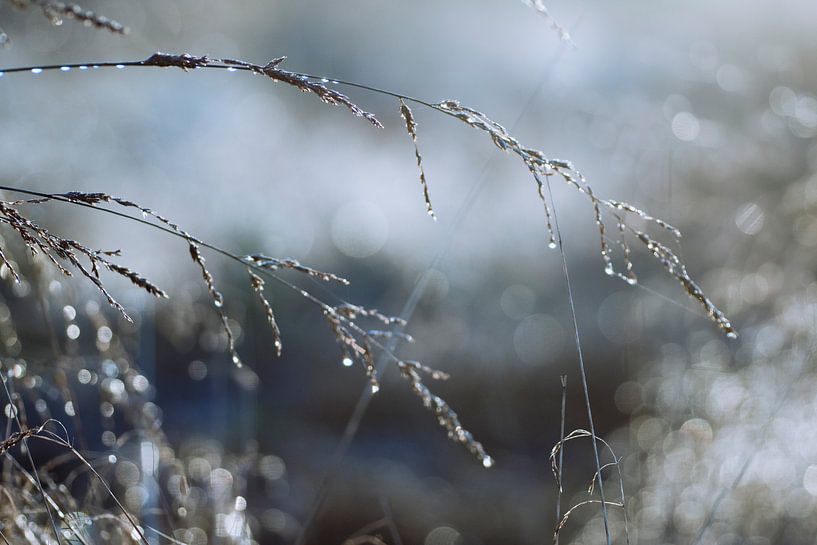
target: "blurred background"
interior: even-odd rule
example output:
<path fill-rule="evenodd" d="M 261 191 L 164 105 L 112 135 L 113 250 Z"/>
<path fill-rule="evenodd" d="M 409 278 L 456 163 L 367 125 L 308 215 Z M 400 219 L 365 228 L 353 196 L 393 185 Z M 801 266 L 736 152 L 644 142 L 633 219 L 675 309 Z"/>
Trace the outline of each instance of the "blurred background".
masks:
<path fill-rule="evenodd" d="M 235 252 L 289 257 L 352 280 L 347 288 L 316 284 L 293 273 L 282 275 L 332 305 L 345 300 L 398 315 L 428 268 L 427 283 L 406 330 L 417 342 L 400 346 L 398 354 L 452 374 L 447 382 L 428 381 L 497 462 L 490 470 L 449 439 L 394 367 L 388 368 L 344 457 L 337 457 L 342 435 L 368 382 L 360 366 L 347 368 L 318 308 L 271 282 L 267 290 L 283 334 L 283 357 L 276 358 L 266 321 L 241 265 L 205 252 L 238 339 L 244 369 L 232 366 L 218 317 L 184 242 L 138 224 L 60 203 L 25 208 L 41 225 L 93 247 L 123 249 L 122 261 L 169 291 L 169 301 L 156 301 L 112 277 L 107 285 L 136 321 L 124 322 L 80 279 L 66 279 L 46 263 L 30 259 L 7 226 L 2 247 L 28 276 L 17 286 L 4 267 L 0 323 L 4 368 L 22 393 L 30 421 L 57 418 L 131 511 L 165 534 L 147 533 L 150 543 L 337 543 L 369 533 L 390 544 L 541 544 L 553 540 L 558 490 L 548 455 L 561 436 L 561 375 L 567 375 L 565 430 L 587 427 L 571 313 L 558 250 L 551 250 L 536 186 L 519 158 L 499 152 L 485 135 L 433 110 L 413 105 L 436 221 L 425 213 L 411 141 L 393 97 L 337 86 L 386 125 L 382 131 L 340 109 L 265 78 L 217 70 L 109 69 L 0 76 L 0 175 L 3 185 L 50 192 L 103 191 L 161 212 L 198 238 Z M 505 125 L 524 144 L 574 163 L 601 197 L 631 202 L 683 230 L 680 249 L 691 275 L 736 324 L 740 339 L 727 340 L 642 247 L 635 247 L 636 287 L 605 275 L 591 202 L 555 177 L 552 186 L 573 288 L 597 431 L 619 456 L 626 509 L 610 507 L 610 528 L 615 543 L 813 543 L 817 534 L 817 374 L 814 363 L 817 247 L 817 11 L 812 2 L 576 2 L 549 2 L 546 7 L 572 39 L 562 40 L 547 18 L 521 2 L 506 0 L 394 3 L 374 0 L 336 2 L 141 0 L 99 0 L 82 4 L 131 28 L 125 38 L 69 20 L 54 27 L 35 5 L 22 10 L 0 1 L 0 25 L 11 41 L 0 53 L 0 67 L 140 60 L 157 51 L 237 58 L 261 64 L 286 54 L 284 68 L 380 87 L 431 101 L 457 99 Z M 76 513 L 87 513 L 91 541 L 111 538 L 96 515 L 112 507 L 68 460 L 47 467 Z M 578 438 L 566 445 L 561 512 L 586 499 L 595 468 L 590 441 Z M 597 504 L 576 509 L 559 537 L 563 543 L 605 543 Z M 620 501 L 618 472 L 604 470 L 607 500 Z M 43 464 L 59 453 L 31 446 Z M 48 544 L 44 513 L 31 512 Z"/>

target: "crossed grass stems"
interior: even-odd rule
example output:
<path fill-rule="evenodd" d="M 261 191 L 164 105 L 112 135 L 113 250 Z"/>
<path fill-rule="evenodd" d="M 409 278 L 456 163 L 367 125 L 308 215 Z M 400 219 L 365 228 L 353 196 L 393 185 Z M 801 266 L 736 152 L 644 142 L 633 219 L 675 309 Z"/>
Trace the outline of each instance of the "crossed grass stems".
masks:
<path fill-rule="evenodd" d="M 297 260 L 273 258 L 262 254 L 239 256 L 196 238 L 163 216 L 137 203 L 103 193 L 72 192 L 55 195 L 0 185 L 0 190 L 17 192 L 34 198 L 0 202 L 0 221 L 10 227 L 33 254 L 43 254 L 64 276 L 82 275 L 100 291 L 112 307 L 129 319 L 126 311 L 107 290 L 99 272 L 105 270 L 125 278 L 154 297 L 168 297 L 163 290 L 138 273 L 113 261 L 122 251 L 94 249 L 55 234 L 31 220 L 20 211 L 21 206 L 59 202 L 89 208 L 142 223 L 186 241 L 191 259 L 198 267 L 224 331 L 232 360 L 238 367 L 242 365 L 233 334 L 223 308 L 224 300 L 200 250 L 205 248 L 246 266 L 250 285 L 263 308 L 271 330 L 275 352 L 280 355 L 283 346 L 273 307 L 265 295 L 265 278 L 293 290 L 321 311 L 341 350 L 341 362 L 346 366 L 360 364 L 366 373 L 372 393 L 379 391 L 378 372 L 374 356 L 378 352 L 395 363 L 425 407 L 433 412 L 451 439 L 461 444 L 487 468 L 495 463 L 479 442 L 461 424 L 455 411 L 424 384 L 423 376 L 445 380 L 448 375 L 417 362 L 398 357 L 393 350 L 394 341 L 412 339 L 398 330 L 406 321 L 347 302 L 332 306 L 276 273 L 282 270 L 294 270 L 318 281 L 349 284 L 344 278 L 302 265 Z M 135 67 L 178 68 L 187 71 L 206 68 L 250 72 L 316 95 L 322 102 L 343 107 L 378 128 L 384 127 L 375 115 L 357 106 L 350 98 L 329 85 L 355 87 L 396 98 L 407 132 L 413 143 L 425 207 L 429 215 L 436 220 L 418 139 L 417 124 L 409 103 L 418 104 L 454 118 L 488 135 L 497 147 L 518 157 L 532 176 L 544 209 L 549 247 L 563 250 L 550 189 L 550 178 L 556 176 L 590 200 L 599 232 L 600 250 L 605 272 L 632 285 L 637 284 L 628 237 L 640 243 L 702 308 L 711 321 L 729 338 L 737 335 L 731 323 L 688 274 L 684 263 L 668 245 L 647 232 L 648 227 L 637 228 L 626 221 L 636 217 L 642 225 L 653 226 L 676 241 L 682 234 L 670 224 L 627 203 L 598 197 L 578 170 L 568 161 L 551 159 L 538 150 L 524 146 L 501 125 L 479 111 L 450 100 L 435 103 L 366 85 L 281 69 L 285 56 L 261 65 L 233 59 L 214 59 L 204 56 L 157 53 L 142 61 L 70 64 L 25 67 L 0 70 L 0 74 L 27 72 L 61 71 Z M 602 467 L 599 458 L 588 400 L 591 431 L 578 430 L 560 440 L 557 449 L 566 441 L 581 436 L 593 439 L 597 468 L 593 481 L 601 484 L 601 472 L 611 465 L 618 465 L 618 458 Z M 20 281 L 13 262 L 0 247 L 0 258 L 14 278 Z M 621 502 L 606 502 L 601 494 L 608 543 L 610 539 L 605 504 L 623 507 L 623 488 Z M 364 329 L 359 322 L 373 321 L 393 329 Z M 575 508 L 591 501 L 570 508 L 558 522 L 555 538 Z M 141 212 L 141 218 L 100 205 L 112 205 Z M 610 216 L 616 228 L 608 229 L 604 217 Z M 388 346 L 381 341 L 389 338 Z"/>

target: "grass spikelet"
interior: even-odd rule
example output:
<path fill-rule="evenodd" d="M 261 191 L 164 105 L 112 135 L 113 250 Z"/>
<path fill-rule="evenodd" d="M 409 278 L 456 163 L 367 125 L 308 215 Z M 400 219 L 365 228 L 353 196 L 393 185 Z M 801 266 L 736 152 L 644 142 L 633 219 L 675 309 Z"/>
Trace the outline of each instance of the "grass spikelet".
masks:
<path fill-rule="evenodd" d="M 10 0 L 15 7 L 22 9 L 26 9 L 31 6 L 39 7 L 52 24 L 60 26 L 65 18 L 76 20 L 86 26 L 106 30 L 112 33 L 123 35 L 128 33 L 129 29 L 122 24 L 90 10 L 85 9 L 76 3 L 48 0 Z"/>
<path fill-rule="evenodd" d="M 377 128 L 383 127 L 379 120 L 371 113 L 364 110 L 351 101 L 349 97 L 314 80 L 305 75 L 282 69 L 278 66 L 286 60 L 285 56 L 276 58 L 264 65 L 260 65 L 236 59 L 211 59 L 206 56 L 197 57 L 187 54 L 176 55 L 158 52 L 137 64 L 144 66 L 177 67 L 186 71 L 197 68 L 212 67 L 228 67 L 233 69 L 238 68 L 249 71 L 255 74 L 266 76 L 276 82 L 282 82 L 297 88 L 303 92 L 315 94 L 320 100 L 327 104 L 345 106 L 356 116 L 364 118 Z"/>
<path fill-rule="evenodd" d="M 255 73 L 269 77 L 274 81 L 279 81 L 295 87 L 303 92 L 312 93 L 319 97 L 322 102 L 332 105 L 341 105 L 346 107 L 356 116 L 364 118 L 377 128 L 384 128 L 379 120 L 371 113 L 364 110 L 351 101 L 347 96 L 333 89 L 327 87 L 301 74 L 281 69 L 279 65 L 285 61 L 287 57 L 283 56 L 274 59 L 263 66 L 232 59 L 220 59 L 223 64 L 243 67 Z"/>
<path fill-rule="evenodd" d="M 284 269 L 294 270 L 325 282 L 336 282 L 342 285 L 349 285 L 349 280 L 327 272 L 321 271 L 302 265 L 299 261 L 289 258 L 278 259 L 260 254 L 253 254 L 242 257 L 245 262 L 254 264 L 263 269 L 273 271 Z"/>
<path fill-rule="evenodd" d="M 474 438 L 471 432 L 463 428 L 456 412 L 442 399 L 431 392 L 428 387 L 424 384 L 416 366 L 400 361 L 398 365 L 403 378 L 410 382 L 413 391 L 421 400 L 424 406 L 435 414 L 439 425 L 447 430 L 449 438 L 463 445 L 486 468 L 492 467 L 496 461 L 486 453 L 481 443 Z"/>
<path fill-rule="evenodd" d="M 29 204 L 28 200 L 10 202 L 0 201 L 0 222 L 7 224 L 19 235 L 25 245 L 33 255 L 42 254 L 65 276 L 70 277 L 74 275 L 67 267 L 71 267 L 93 283 L 111 306 L 121 313 L 126 320 L 132 320 L 125 310 L 108 291 L 100 278 L 100 269 L 104 269 L 124 277 L 140 288 L 157 297 L 167 297 L 166 293 L 157 286 L 136 272 L 110 261 L 108 257 L 121 255 L 119 250 L 107 251 L 92 249 L 74 240 L 64 238 L 49 231 L 22 215 L 14 206 L 21 204 Z M 0 256 L 18 281 L 19 277 L 0 250 Z M 80 262 L 80 257 L 87 259 L 89 263 L 88 268 Z M 35 202 L 45 202 L 42 198 Z M 62 265 L 61 260 L 68 264 Z"/>
<path fill-rule="evenodd" d="M 264 293 L 265 282 L 261 277 L 253 273 L 249 268 L 248 273 L 250 277 L 251 287 L 257 295 L 265 311 L 266 317 L 272 332 L 274 346 L 276 350 L 276 355 L 280 357 L 282 350 L 282 344 L 280 330 L 278 325 L 271 305 Z"/>
<path fill-rule="evenodd" d="M 223 310 L 223 295 L 216 289 L 213 276 L 206 267 L 205 259 L 200 252 L 199 245 L 191 240 L 188 240 L 189 252 L 192 259 L 199 267 L 201 272 L 202 277 L 206 285 L 214 306 L 220 318 L 225 332 L 227 336 L 228 348 L 234 364 L 239 367 L 242 367 L 242 363 L 236 349 L 235 337 L 227 318 Z"/>
<path fill-rule="evenodd" d="M 337 307 L 336 306 L 336 311 L 340 314 L 351 320 L 355 319 L 359 316 L 373 318 L 387 325 L 406 325 L 406 322 L 402 318 L 386 315 L 375 309 L 368 309 L 361 306 L 346 303 Z"/>
<path fill-rule="evenodd" d="M 399 100 L 400 103 L 401 115 L 405 121 L 407 131 L 412 140 L 414 147 L 416 160 L 420 175 L 420 180 L 427 212 L 435 221 L 436 217 L 434 212 L 430 198 L 428 184 L 424 170 L 422 157 L 420 153 L 417 141 L 417 125 L 411 110 L 401 97 Z"/>
<path fill-rule="evenodd" d="M 186 71 L 201 67 L 207 66 L 210 61 L 207 56 L 198 57 L 186 53 L 179 55 L 168 54 L 160 52 L 156 52 L 148 58 L 141 62 L 141 65 L 146 66 L 169 67 L 176 67 Z"/>

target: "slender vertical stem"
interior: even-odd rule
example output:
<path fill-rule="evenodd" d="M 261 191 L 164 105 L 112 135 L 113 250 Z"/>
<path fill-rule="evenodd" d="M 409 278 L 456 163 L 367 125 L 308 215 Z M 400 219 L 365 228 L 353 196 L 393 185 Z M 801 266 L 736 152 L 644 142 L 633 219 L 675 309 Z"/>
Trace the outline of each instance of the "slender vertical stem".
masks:
<path fill-rule="evenodd" d="M 557 529 L 561 519 L 561 509 L 563 473 L 563 460 L 565 445 L 565 431 L 566 409 L 567 379 L 567 375 L 561 375 L 560 379 L 562 391 L 561 401 L 560 436 L 560 443 L 561 447 L 559 452 L 558 471 L 558 486 L 556 512 L 556 525 Z M 555 545 L 559 544 L 559 534 L 556 533 Z"/>
<path fill-rule="evenodd" d="M 607 507 L 605 497 L 598 445 L 590 399 L 589 390 L 578 325 L 573 294 L 565 252 L 554 200 L 552 195 L 550 179 L 546 176 L 546 182 L 549 200 L 550 201 L 556 234 L 568 296 L 574 332 L 574 338 L 577 352 L 580 374 L 587 413 L 596 467 L 596 478 L 601 501 L 601 505 L 607 545 L 612 544 Z"/>

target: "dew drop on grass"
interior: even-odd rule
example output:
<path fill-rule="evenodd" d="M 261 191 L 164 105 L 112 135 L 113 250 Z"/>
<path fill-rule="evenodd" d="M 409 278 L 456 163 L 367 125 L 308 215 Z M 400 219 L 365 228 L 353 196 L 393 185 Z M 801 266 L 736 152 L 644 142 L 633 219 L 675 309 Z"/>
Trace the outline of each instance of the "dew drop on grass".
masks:
<path fill-rule="evenodd" d="M 482 465 L 486 468 L 491 468 L 494 464 L 495 463 L 494 459 L 490 456 L 484 456 L 482 460 Z"/>
<path fill-rule="evenodd" d="M 557 247 L 557 243 L 553 240 L 552 240 L 548 243 L 548 247 L 551 249 L 555 249 Z"/>
<path fill-rule="evenodd" d="M 353 365 L 353 361 L 352 358 L 348 357 L 344 357 L 342 360 L 342 365 L 345 367 L 350 367 Z"/>
<path fill-rule="evenodd" d="M 229 72 L 235 72 L 238 70 L 234 67 L 228 67 L 227 70 Z"/>
<path fill-rule="evenodd" d="M 41 68 L 32 68 L 31 71 L 32 74 L 39 74 L 43 72 L 43 69 Z"/>
<path fill-rule="evenodd" d="M 88 70 L 88 66 L 86 65 L 82 65 L 78 67 L 80 68 L 79 69 L 83 71 Z"/>
<path fill-rule="evenodd" d="M 117 64 L 116 67 L 118 69 L 124 69 L 125 67 L 125 65 L 121 64 Z"/>
<path fill-rule="evenodd" d="M 71 70 L 71 67 L 69 66 L 64 66 L 60 67 L 60 70 L 64 72 L 67 72 Z"/>
<path fill-rule="evenodd" d="M 374 394 L 378 393 L 380 389 L 379 385 L 375 384 L 372 384 L 371 387 L 371 393 Z"/>

